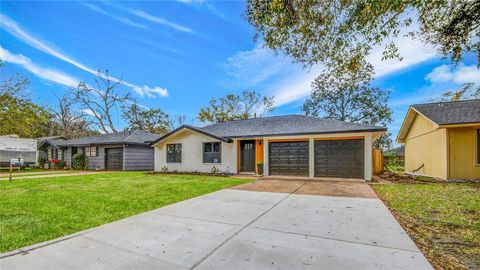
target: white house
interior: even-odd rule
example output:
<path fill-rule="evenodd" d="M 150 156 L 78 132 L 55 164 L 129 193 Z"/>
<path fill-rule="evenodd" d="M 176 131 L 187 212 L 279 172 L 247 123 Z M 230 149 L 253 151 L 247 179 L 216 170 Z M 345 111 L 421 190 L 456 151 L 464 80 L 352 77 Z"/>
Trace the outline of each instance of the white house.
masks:
<path fill-rule="evenodd" d="M 155 172 L 163 170 L 189 172 L 208 172 L 215 170 L 231 173 L 257 174 L 266 176 L 283 175 L 287 176 L 320 177 L 355 178 L 370 180 L 372 176 L 372 142 L 386 132 L 387 128 L 300 115 L 286 115 L 224 122 L 204 127 L 198 127 L 187 125 L 182 126 L 163 136 L 151 144 L 155 150 L 154 162 Z"/>

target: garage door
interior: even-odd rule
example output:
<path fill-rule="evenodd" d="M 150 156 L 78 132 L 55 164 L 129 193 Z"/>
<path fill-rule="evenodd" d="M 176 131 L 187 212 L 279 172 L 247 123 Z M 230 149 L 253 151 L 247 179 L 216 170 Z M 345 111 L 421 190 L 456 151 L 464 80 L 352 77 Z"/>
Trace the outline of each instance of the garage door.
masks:
<path fill-rule="evenodd" d="M 106 166 L 106 170 L 122 170 L 123 168 L 123 148 L 108 148 L 104 150 L 106 151 L 105 158 Z"/>
<path fill-rule="evenodd" d="M 297 141 L 295 142 L 273 142 L 269 143 L 269 171 L 270 175 L 290 175 L 309 176 L 309 145 L 308 141 Z"/>
<path fill-rule="evenodd" d="M 315 141 L 315 176 L 320 177 L 331 177 L 354 178 L 364 178 L 364 142 L 361 138 L 357 140 L 325 140 Z"/>

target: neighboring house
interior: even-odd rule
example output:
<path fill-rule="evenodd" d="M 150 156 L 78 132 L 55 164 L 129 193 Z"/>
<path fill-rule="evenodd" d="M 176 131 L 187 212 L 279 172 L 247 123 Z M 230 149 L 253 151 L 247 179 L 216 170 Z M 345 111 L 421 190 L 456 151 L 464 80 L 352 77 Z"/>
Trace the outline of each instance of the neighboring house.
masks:
<path fill-rule="evenodd" d="M 17 135 L 11 134 L 13 135 L 8 135 L 0 136 L 0 167 L 9 167 L 12 159 L 20 159 L 24 161 L 24 165 L 32 165 L 36 163 L 37 159 L 37 144 L 36 140 L 32 139 L 27 139 L 21 138 Z"/>
<path fill-rule="evenodd" d="M 66 161 L 68 167 L 70 167 L 73 155 L 77 153 L 84 153 L 88 159 L 88 168 L 94 170 L 153 170 L 154 166 L 154 153 L 153 149 L 149 144 L 161 136 L 140 130 L 134 131 L 125 131 L 116 133 L 99 135 L 68 140 L 59 139 L 53 140 L 47 140 L 49 152 L 48 159 L 57 159 Z"/>
<path fill-rule="evenodd" d="M 328 177 L 359 178 L 370 180 L 372 176 L 372 142 L 386 132 L 386 128 L 299 115 L 286 115 L 244 120 L 229 121 L 204 127 L 199 127 L 184 125 L 163 136 L 151 144 L 155 147 L 155 170 L 211 172 L 213 167 L 223 172 L 233 173 L 262 174 L 257 164 L 262 163 L 264 176 L 279 175 L 313 177 Z"/>
<path fill-rule="evenodd" d="M 52 136 L 50 137 L 44 137 L 36 138 L 37 142 L 37 148 L 39 155 L 39 156 L 43 157 L 48 160 L 58 159 L 63 160 L 63 151 L 62 149 L 58 147 L 57 143 L 59 143 L 66 140 L 66 138 L 62 136 Z"/>
<path fill-rule="evenodd" d="M 473 179 L 480 178 L 480 99 L 463 101 L 423 104 L 413 105 L 409 108 L 397 138 L 397 142 L 405 144 L 405 171 L 445 179 Z"/>

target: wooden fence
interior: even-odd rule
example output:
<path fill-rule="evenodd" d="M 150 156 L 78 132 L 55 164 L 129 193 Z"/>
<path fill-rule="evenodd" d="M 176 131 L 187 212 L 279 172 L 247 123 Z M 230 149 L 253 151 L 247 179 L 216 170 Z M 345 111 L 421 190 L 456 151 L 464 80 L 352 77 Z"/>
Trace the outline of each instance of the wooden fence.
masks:
<path fill-rule="evenodd" d="M 382 150 L 378 149 L 374 149 L 373 152 L 373 175 L 379 175 L 383 173 L 384 167 L 384 159 Z"/>

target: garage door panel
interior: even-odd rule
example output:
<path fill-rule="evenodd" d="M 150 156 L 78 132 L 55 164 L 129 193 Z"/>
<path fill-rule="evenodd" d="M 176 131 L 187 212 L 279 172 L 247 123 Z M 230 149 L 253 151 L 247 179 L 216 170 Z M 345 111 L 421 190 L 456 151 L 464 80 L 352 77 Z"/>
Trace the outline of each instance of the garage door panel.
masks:
<path fill-rule="evenodd" d="M 315 141 L 315 147 L 314 151 L 315 155 L 315 176 L 320 177 L 331 177 L 354 178 L 364 178 L 364 142 L 360 138 L 355 140 L 329 140 Z"/>
<path fill-rule="evenodd" d="M 300 141 L 302 142 L 271 142 L 269 145 L 270 152 L 269 156 L 270 172 L 271 175 L 297 175 L 308 176 L 309 170 L 308 166 L 309 161 L 308 157 L 309 153 L 308 148 L 308 142 Z"/>

